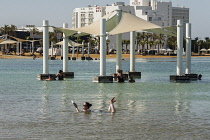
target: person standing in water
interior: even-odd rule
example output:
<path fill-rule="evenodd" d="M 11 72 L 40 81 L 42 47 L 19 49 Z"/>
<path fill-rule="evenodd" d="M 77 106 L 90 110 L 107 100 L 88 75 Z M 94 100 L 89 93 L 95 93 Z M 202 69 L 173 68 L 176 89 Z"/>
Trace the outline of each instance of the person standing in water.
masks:
<path fill-rule="evenodd" d="M 88 102 L 84 102 L 83 107 L 83 111 L 81 112 L 90 113 L 91 112 L 90 107 L 93 105 Z M 110 105 L 108 109 L 109 112 L 114 113 L 116 112 L 114 105 L 115 101 L 116 103 L 115 97 L 110 100 Z M 80 112 L 78 108 L 77 104 L 72 101 L 73 104 L 76 109 L 77 112 Z"/>
<path fill-rule="evenodd" d="M 58 80 L 63 80 L 64 78 L 63 71 L 61 70 L 60 69 L 58 75 L 57 73 Z"/>

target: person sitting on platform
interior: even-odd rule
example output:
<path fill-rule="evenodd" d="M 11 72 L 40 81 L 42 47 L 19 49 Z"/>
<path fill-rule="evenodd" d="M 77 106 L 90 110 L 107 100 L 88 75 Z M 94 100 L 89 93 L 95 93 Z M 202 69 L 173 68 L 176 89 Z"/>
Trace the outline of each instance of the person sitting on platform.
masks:
<path fill-rule="evenodd" d="M 56 75 L 58 78 L 58 80 L 63 80 L 64 78 L 63 71 L 61 70 L 58 71 L 60 72 Z"/>
<path fill-rule="evenodd" d="M 55 80 L 49 73 L 49 77 L 46 79 L 44 80 L 48 81 Z"/>
<path fill-rule="evenodd" d="M 134 83 L 135 81 L 133 77 L 132 76 L 128 77 L 130 78 L 129 81 L 130 83 Z"/>
<path fill-rule="evenodd" d="M 122 72 L 123 71 L 118 69 L 117 72 L 117 80 L 118 82 L 123 83 L 124 82 L 124 78 Z"/>
<path fill-rule="evenodd" d="M 198 76 L 198 80 L 201 80 L 202 76 L 200 73 Z"/>

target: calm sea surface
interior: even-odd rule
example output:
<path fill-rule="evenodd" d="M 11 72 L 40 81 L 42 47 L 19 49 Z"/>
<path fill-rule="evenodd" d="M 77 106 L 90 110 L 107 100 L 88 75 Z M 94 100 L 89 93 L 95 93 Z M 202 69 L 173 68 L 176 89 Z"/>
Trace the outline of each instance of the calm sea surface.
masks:
<path fill-rule="evenodd" d="M 69 61 L 69 71 L 75 72 L 75 78 L 62 81 L 40 81 L 36 79 L 36 75 L 42 73 L 42 59 L 33 60 L 29 59 L 0 59 L 0 139 L 33 139 L 56 140 L 72 139 L 81 140 L 85 139 L 92 140 L 104 139 L 125 140 L 149 140 L 206 140 L 210 139 L 210 58 L 192 58 L 192 72 L 203 75 L 202 80 L 188 83 L 177 83 L 169 81 L 169 76 L 176 74 L 176 58 L 161 58 L 157 59 L 136 59 L 136 71 L 142 71 L 142 79 L 136 79 L 136 83 L 113 83 L 101 84 L 92 82 L 93 76 L 99 75 L 99 60 L 87 61 Z M 83 102 L 88 101 L 94 105 L 90 108 L 95 111 L 90 114 L 76 113 L 75 109 L 71 103 L 71 99 L 77 103 L 81 110 Z M 50 61 L 50 73 L 57 73 L 59 69 L 62 69 L 62 61 L 58 60 Z M 114 115 L 107 112 L 109 101 L 112 97 L 116 97 L 116 101 L 115 105 L 117 111 Z M 115 59 L 107 59 L 107 75 L 115 72 Z M 129 58 L 122 62 L 124 71 L 129 70 Z"/>

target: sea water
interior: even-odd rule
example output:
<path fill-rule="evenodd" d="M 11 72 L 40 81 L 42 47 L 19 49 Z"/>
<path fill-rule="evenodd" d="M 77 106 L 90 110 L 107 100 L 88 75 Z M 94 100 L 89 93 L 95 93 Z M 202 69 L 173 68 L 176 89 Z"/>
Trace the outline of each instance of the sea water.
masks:
<path fill-rule="evenodd" d="M 0 59 L 0 139 L 37 139 L 54 140 L 74 139 L 78 140 L 89 139 L 97 139 L 131 140 L 138 139 L 147 140 L 149 139 L 154 140 L 158 139 L 163 140 L 175 139 L 180 140 L 204 140 L 210 139 L 210 65 L 210 58 L 206 57 L 202 58 L 192 58 L 192 73 L 203 74 L 202 81 L 194 81 L 187 83 L 182 83 L 170 82 L 169 75 L 176 75 L 176 58 L 164 58 L 136 59 L 136 71 L 142 72 L 142 79 L 135 79 L 136 83 L 96 83 L 92 82 L 94 76 L 98 76 L 99 72 L 100 64 L 99 60 L 87 61 L 75 60 L 77 61 L 69 61 L 69 71 L 75 72 L 75 78 L 61 81 L 40 81 L 36 79 L 37 75 L 42 73 L 42 60 L 38 59 L 34 60 L 30 59 Z M 76 113 L 75 109 L 71 102 L 71 100 L 77 103 L 81 111 L 83 102 L 87 101 L 94 105 L 90 109 L 95 112 L 88 114 L 80 113 Z M 57 73 L 62 67 L 62 61 L 58 60 L 49 61 L 50 73 Z M 115 67 L 116 63 L 115 59 L 107 59 L 107 75 L 115 72 Z M 117 112 L 114 114 L 107 112 L 109 101 L 112 97 L 116 97 L 115 107 Z M 122 63 L 123 71 L 129 71 L 129 59 L 125 59 Z"/>

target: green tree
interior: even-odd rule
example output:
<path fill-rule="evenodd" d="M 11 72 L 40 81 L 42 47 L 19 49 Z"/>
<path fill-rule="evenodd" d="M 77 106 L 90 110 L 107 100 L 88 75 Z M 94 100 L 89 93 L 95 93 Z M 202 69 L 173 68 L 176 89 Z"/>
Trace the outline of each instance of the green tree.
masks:
<path fill-rule="evenodd" d="M 164 44 L 164 40 L 165 42 L 164 38 L 164 34 L 159 34 L 158 37 L 158 42 L 157 40 L 158 44 L 158 54 L 160 49 L 160 47 L 161 49 Z"/>
<path fill-rule="evenodd" d="M 35 27 L 34 26 L 31 30 L 30 28 L 30 32 L 32 36 L 33 40 L 34 40 L 36 34 L 40 34 L 39 30 Z"/>
<path fill-rule="evenodd" d="M 106 48 L 107 46 L 106 50 L 108 51 L 106 51 L 108 56 L 109 52 L 109 46 L 110 40 L 108 38 L 106 41 Z"/>
<path fill-rule="evenodd" d="M 126 55 L 128 51 L 128 45 L 130 44 L 130 40 L 126 40 L 125 42 L 126 48 L 125 53 L 126 51 Z"/>
<path fill-rule="evenodd" d="M 199 40 L 197 41 L 198 49 L 198 55 L 200 55 L 200 50 L 202 47 L 204 43 L 204 41 L 203 40 Z"/>

